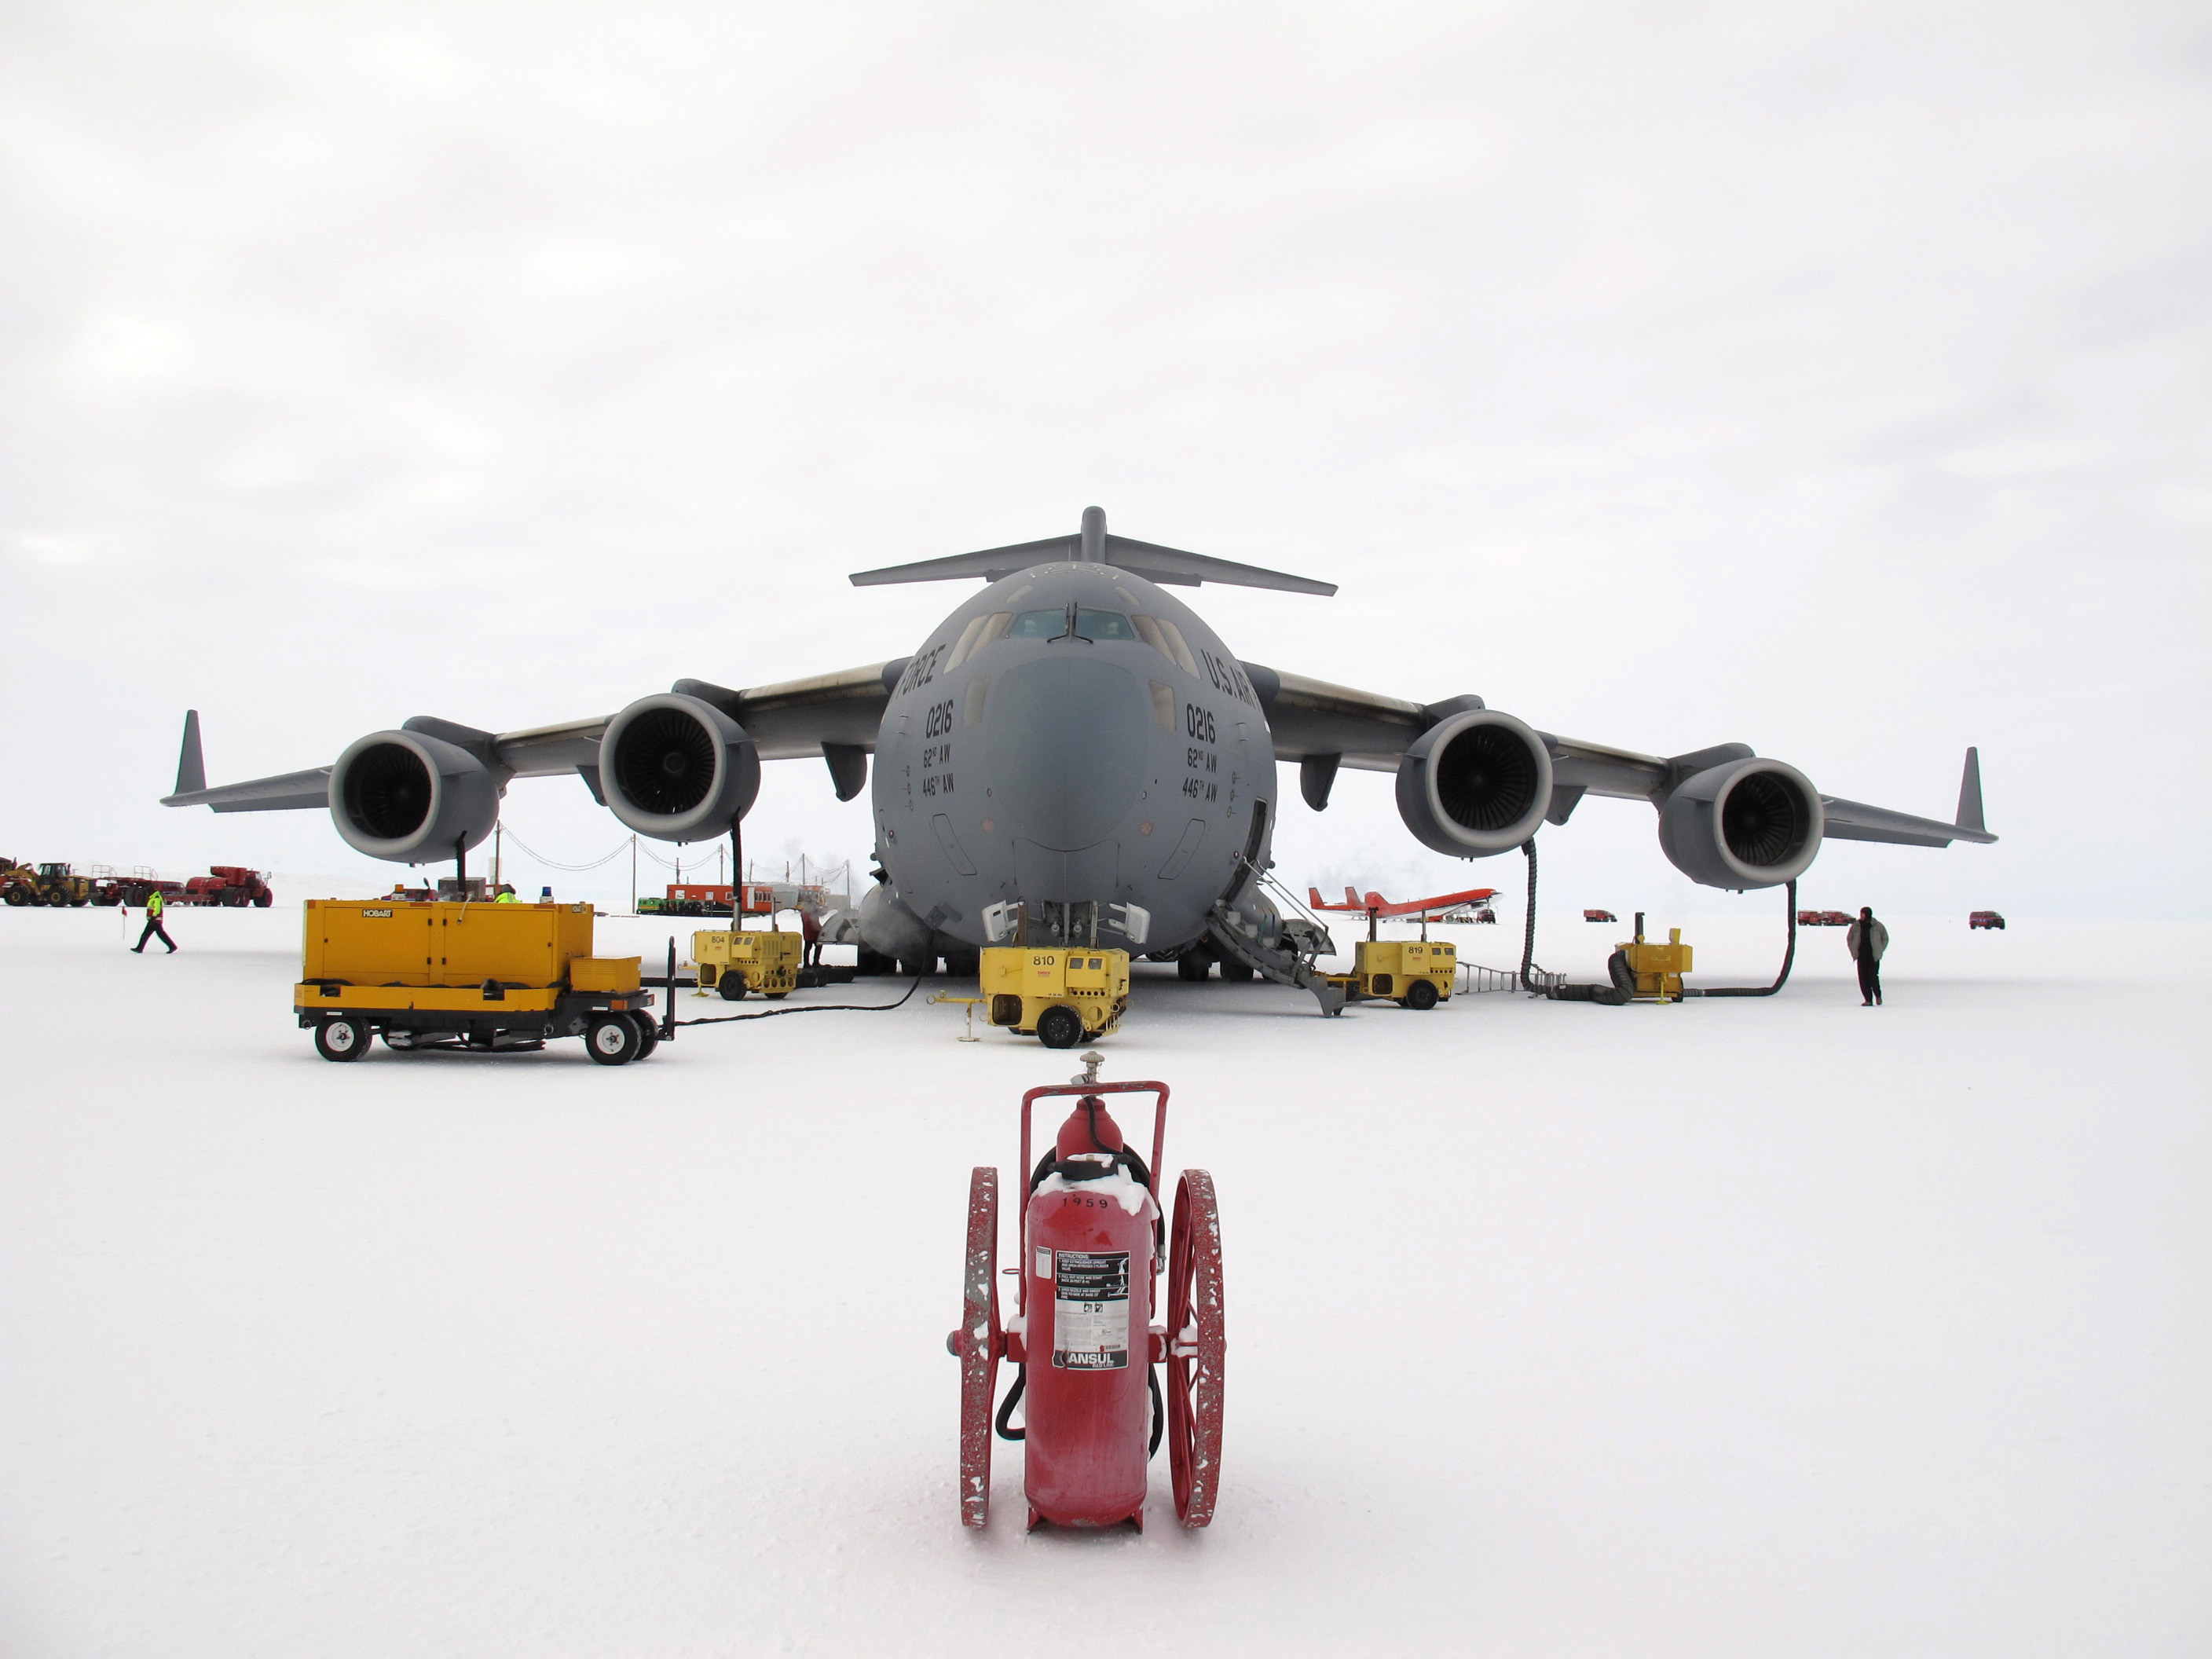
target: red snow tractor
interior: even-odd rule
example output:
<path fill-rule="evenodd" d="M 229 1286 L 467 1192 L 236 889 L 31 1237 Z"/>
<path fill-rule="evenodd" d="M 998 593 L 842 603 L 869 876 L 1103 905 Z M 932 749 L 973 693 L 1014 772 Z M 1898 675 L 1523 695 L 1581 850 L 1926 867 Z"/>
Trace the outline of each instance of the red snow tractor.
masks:
<path fill-rule="evenodd" d="M 947 1349 L 962 1362 L 959 1510 L 965 1526 L 988 1523 L 997 1366 L 1002 1358 L 1021 1368 L 994 1420 L 999 1437 L 1024 1443 L 1029 1524 L 1089 1528 L 1144 1523 L 1148 1462 L 1166 1438 L 1176 1512 L 1185 1528 L 1204 1528 L 1213 1516 L 1219 1468 L 1224 1348 L 1219 1223 L 1209 1173 L 1188 1169 L 1181 1176 L 1171 1229 L 1164 1225 L 1158 1180 L 1169 1090 L 1163 1082 L 1097 1082 L 1098 1054 L 1089 1054 L 1085 1078 L 1026 1092 L 1021 1110 L 1021 1170 L 1029 1171 L 1018 1242 L 1015 1316 L 1001 1323 L 997 1279 L 998 1170 L 979 1166 L 971 1173 L 962 1326 L 947 1337 Z M 1106 1108 L 1107 1095 L 1147 1092 L 1155 1097 L 1152 1163 L 1139 1158 Z M 1031 1168 L 1031 1108 L 1041 1097 L 1077 1097 L 1050 1150 Z M 1169 1278 L 1164 1322 L 1152 1322 L 1162 1267 Z M 1011 1425 L 1018 1405 L 1024 1426 Z"/>

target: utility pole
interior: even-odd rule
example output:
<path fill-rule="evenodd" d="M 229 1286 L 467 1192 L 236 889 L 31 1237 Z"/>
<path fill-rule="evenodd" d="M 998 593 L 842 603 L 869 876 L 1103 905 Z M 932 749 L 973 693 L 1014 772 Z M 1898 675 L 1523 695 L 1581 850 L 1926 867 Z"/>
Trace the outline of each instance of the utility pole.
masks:
<path fill-rule="evenodd" d="M 501 884 L 502 838 L 503 835 L 503 822 L 495 820 L 495 850 L 493 860 L 492 887 L 495 895 Z"/>

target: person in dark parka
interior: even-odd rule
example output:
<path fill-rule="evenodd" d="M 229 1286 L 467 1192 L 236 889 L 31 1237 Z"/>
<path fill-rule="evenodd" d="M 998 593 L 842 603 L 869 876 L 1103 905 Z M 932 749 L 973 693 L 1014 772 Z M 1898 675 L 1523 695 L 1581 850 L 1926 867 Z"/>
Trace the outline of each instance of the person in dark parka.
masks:
<path fill-rule="evenodd" d="M 1879 1006 L 1883 1000 L 1879 977 L 1879 963 L 1890 938 L 1885 926 L 1875 917 L 1870 907 L 1863 907 L 1859 920 L 1850 925 L 1846 936 L 1847 947 L 1857 967 L 1858 980 L 1863 997 L 1863 1006 Z"/>

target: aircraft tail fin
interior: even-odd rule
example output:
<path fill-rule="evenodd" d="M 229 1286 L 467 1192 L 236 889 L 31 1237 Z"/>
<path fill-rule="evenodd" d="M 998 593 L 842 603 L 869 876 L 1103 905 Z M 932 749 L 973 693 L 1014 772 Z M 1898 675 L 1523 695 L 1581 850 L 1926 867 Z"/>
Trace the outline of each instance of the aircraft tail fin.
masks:
<path fill-rule="evenodd" d="M 1322 897 L 1316 887 L 1309 885 L 1309 908 L 1325 908 L 1326 902 Z"/>
<path fill-rule="evenodd" d="M 848 580 L 856 586 L 966 579 L 1000 580 L 1033 563 L 1077 561 L 1109 564 L 1161 585 L 1196 586 L 1208 582 L 1328 597 L 1337 591 L 1335 585 L 1106 533 L 1103 511 L 1095 507 L 1085 510 L 1081 531 L 1074 535 L 854 573 Z"/>
<path fill-rule="evenodd" d="M 1356 908 L 1363 908 L 1364 902 L 1352 885 L 1347 884 L 1345 889 L 1346 902 L 1347 906 Z"/>
<path fill-rule="evenodd" d="M 207 787 L 202 747 L 199 718 L 197 709 L 189 709 L 185 714 L 174 793 L 179 795 L 204 790 Z"/>
<path fill-rule="evenodd" d="M 1955 822 L 1958 827 L 1976 831 L 1986 831 L 1977 747 L 1969 747 L 1966 752 Z"/>

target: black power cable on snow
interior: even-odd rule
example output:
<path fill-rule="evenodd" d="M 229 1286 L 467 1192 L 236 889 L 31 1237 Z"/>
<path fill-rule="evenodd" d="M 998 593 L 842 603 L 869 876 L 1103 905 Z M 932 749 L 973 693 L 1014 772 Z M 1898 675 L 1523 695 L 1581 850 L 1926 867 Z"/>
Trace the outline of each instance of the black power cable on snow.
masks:
<path fill-rule="evenodd" d="M 820 1012 L 887 1012 L 903 1006 L 919 988 L 923 975 L 916 975 L 905 994 L 894 1003 L 884 1005 L 811 1005 L 775 1009 L 749 1014 L 674 1020 L 672 1024 L 680 1028 L 724 1023 L 732 1023 Z"/>

